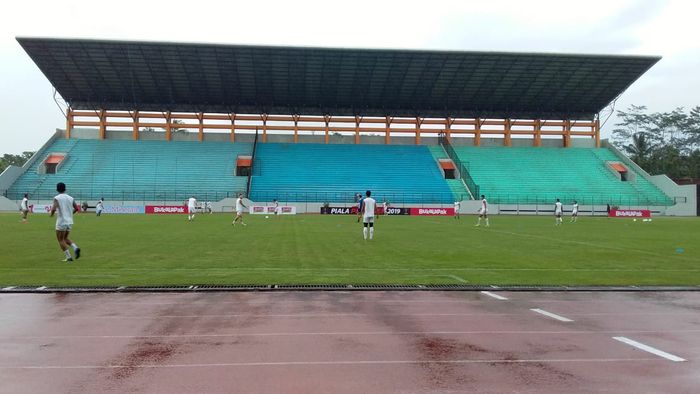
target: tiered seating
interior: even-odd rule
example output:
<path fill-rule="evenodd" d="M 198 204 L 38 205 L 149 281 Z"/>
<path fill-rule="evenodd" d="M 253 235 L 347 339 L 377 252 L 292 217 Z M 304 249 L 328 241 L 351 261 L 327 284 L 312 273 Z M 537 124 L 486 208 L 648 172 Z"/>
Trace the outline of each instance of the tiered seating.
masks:
<path fill-rule="evenodd" d="M 254 175 L 251 188 L 251 200 L 269 201 L 275 198 L 282 201 L 307 201 L 352 202 L 354 194 L 371 190 L 377 201 L 387 200 L 391 203 L 451 203 L 454 197 L 429 150 L 423 146 L 373 145 L 277 144 L 258 144 L 254 166 Z"/>
<path fill-rule="evenodd" d="M 201 200 L 217 200 L 245 189 L 247 177 L 234 177 L 236 156 L 240 154 L 251 154 L 253 144 L 243 143 L 232 144 L 217 142 L 186 142 L 59 139 L 45 151 L 44 156 L 50 152 L 68 152 L 68 157 L 56 174 L 37 174 L 37 168 L 42 164 L 43 156 L 9 189 L 8 194 L 12 199 L 28 191 L 34 199 L 49 198 L 55 194 L 55 183 L 60 182 L 66 183 L 70 194 L 81 200 L 93 200 L 103 197 L 109 200 L 161 200 L 180 201 L 194 194 Z"/>
<path fill-rule="evenodd" d="M 551 203 L 557 198 L 567 203 L 575 199 L 581 204 L 646 205 L 671 205 L 672 200 L 638 173 L 634 182 L 621 182 L 607 167 L 606 161 L 619 161 L 614 153 L 606 149 L 578 148 L 548 148 L 480 147 L 454 147 L 455 151 L 466 166 L 483 194 L 492 202 L 507 203 Z"/>

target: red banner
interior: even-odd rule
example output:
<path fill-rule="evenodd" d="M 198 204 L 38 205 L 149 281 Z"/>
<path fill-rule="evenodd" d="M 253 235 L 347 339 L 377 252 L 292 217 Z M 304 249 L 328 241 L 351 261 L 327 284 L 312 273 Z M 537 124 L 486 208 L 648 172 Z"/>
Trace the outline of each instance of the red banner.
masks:
<path fill-rule="evenodd" d="M 454 208 L 410 208 L 410 215 L 415 216 L 450 216 L 454 215 Z"/>
<path fill-rule="evenodd" d="M 620 217 L 643 218 L 651 218 L 651 210 L 610 210 L 608 217 Z"/>
<path fill-rule="evenodd" d="M 147 205 L 145 208 L 145 213 L 148 214 L 187 214 L 188 210 L 187 206 L 157 206 Z"/>

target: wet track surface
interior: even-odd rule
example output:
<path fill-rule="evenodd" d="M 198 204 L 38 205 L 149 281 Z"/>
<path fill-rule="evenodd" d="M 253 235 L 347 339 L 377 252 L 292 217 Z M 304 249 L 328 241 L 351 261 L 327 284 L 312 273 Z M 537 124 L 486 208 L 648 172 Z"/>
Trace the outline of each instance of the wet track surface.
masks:
<path fill-rule="evenodd" d="M 226 292 L 174 294 L 133 293 L 125 294 L 0 294 L 0 393 L 66 393 L 89 392 L 139 393 L 324 392 L 370 393 L 481 392 L 487 393 L 568 392 L 652 392 L 695 393 L 700 385 L 700 292 L 576 292 L 493 292 L 506 300 L 479 292 Z M 641 349 L 623 341 L 640 344 Z"/>

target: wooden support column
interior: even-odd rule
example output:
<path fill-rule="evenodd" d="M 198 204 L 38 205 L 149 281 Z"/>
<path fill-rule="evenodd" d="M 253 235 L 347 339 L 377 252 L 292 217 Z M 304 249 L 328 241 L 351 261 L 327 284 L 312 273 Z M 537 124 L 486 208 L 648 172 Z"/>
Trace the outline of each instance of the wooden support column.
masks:
<path fill-rule="evenodd" d="M 203 127 L 203 114 L 202 112 L 198 112 L 197 115 L 199 123 L 198 128 L 198 141 L 201 142 L 204 140 Z"/>
<path fill-rule="evenodd" d="M 480 118 L 476 118 L 475 121 L 474 142 L 474 146 L 480 146 L 481 144 L 481 127 L 482 123 Z"/>
<path fill-rule="evenodd" d="M 131 113 L 133 123 L 132 128 L 132 136 L 133 140 L 139 140 L 140 136 L 139 135 L 139 112 L 140 111 L 136 110 Z"/>
<path fill-rule="evenodd" d="M 392 117 L 386 115 L 385 120 L 385 144 L 387 144 L 387 145 L 391 143 L 391 123 L 393 119 Z"/>
<path fill-rule="evenodd" d="M 418 145 L 421 143 L 421 130 L 420 128 L 422 123 L 421 118 L 417 116 L 415 119 L 415 144 Z"/>
<path fill-rule="evenodd" d="M 445 137 L 448 142 L 451 142 L 451 127 L 453 120 L 451 117 L 446 117 L 445 120 Z"/>
<path fill-rule="evenodd" d="M 327 144 L 329 143 L 329 123 L 331 118 L 332 117 L 328 115 L 324 115 L 325 127 L 324 132 L 325 130 L 325 137 L 324 141 L 326 145 Z"/>
<path fill-rule="evenodd" d="M 600 120 L 597 118 L 595 121 L 593 128 L 596 149 L 600 147 Z"/>
<path fill-rule="evenodd" d="M 263 114 L 262 116 L 263 126 L 263 143 L 266 143 L 267 141 L 267 124 L 266 124 L 268 116 L 267 114 Z"/>
<path fill-rule="evenodd" d="M 355 136 L 354 140 L 355 144 L 359 144 L 360 142 L 360 135 L 359 131 L 360 123 L 362 118 L 361 117 L 356 115 L 355 118 Z"/>
<path fill-rule="evenodd" d="M 106 111 L 103 109 L 101 109 L 98 114 L 99 118 L 99 138 L 101 139 L 105 139 L 106 137 Z"/>
<path fill-rule="evenodd" d="M 567 119 L 567 120 L 564 121 L 563 132 L 563 147 L 570 147 L 571 143 L 571 121 Z"/>
<path fill-rule="evenodd" d="M 166 121 L 166 125 L 165 132 L 166 141 L 171 141 L 172 133 L 171 134 L 172 129 L 171 118 L 171 112 L 167 111 L 165 114 Z"/>
<path fill-rule="evenodd" d="M 234 113 L 230 113 L 229 116 L 230 122 L 231 120 L 230 133 L 230 142 L 233 143 L 235 142 L 235 124 L 236 114 Z"/>
<path fill-rule="evenodd" d="M 534 139 L 533 146 L 538 147 L 542 146 L 541 145 L 541 136 L 542 122 L 540 119 L 536 119 L 538 120 L 535 120 L 534 131 Z"/>
<path fill-rule="evenodd" d="M 298 121 L 300 116 L 298 115 L 293 115 L 294 127 L 294 143 L 298 143 Z"/>
<path fill-rule="evenodd" d="M 71 136 L 73 125 L 74 117 L 73 112 L 74 111 L 70 108 L 67 109 L 66 120 L 66 138 L 70 140 Z"/>
<path fill-rule="evenodd" d="M 512 146 L 511 133 L 512 123 L 511 119 L 504 119 L 504 145 L 508 147 Z"/>

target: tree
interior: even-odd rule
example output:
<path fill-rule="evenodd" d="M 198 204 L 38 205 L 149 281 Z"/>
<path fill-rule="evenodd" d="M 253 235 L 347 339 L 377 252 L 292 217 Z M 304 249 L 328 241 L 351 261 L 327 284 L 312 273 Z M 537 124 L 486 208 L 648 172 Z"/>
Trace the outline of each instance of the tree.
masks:
<path fill-rule="evenodd" d="M 669 112 L 648 113 L 646 106 L 632 106 L 626 111 L 619 111 L 618 115 L 620 119 L 612 133 L 612 140 L 613 144 L 629 155 L 631 159 L 651 174 L 666 174 L 672 178 L 700 178 L 698 163 L 700 155 L 700 107 L 696 106 L 688 112 L 679 107 Z"/>
<path fill-rule="evenodd" d="M 26 151 L 19 155 L 8 154 L 4 154 L 0 159 L 0 173 L 2 173 L 8 166 L 13 165 L 19 167 L 23 165 L 32 157 L 35 152 Z"/>

